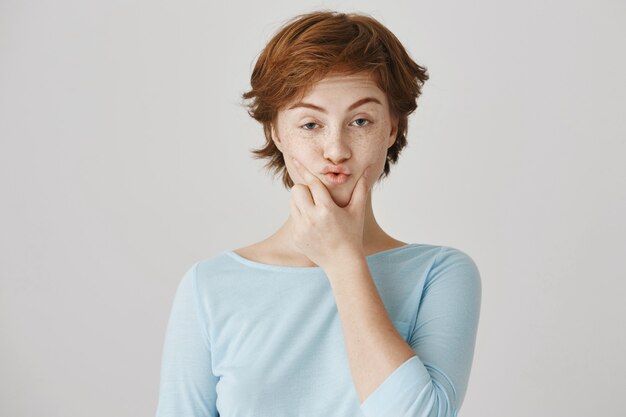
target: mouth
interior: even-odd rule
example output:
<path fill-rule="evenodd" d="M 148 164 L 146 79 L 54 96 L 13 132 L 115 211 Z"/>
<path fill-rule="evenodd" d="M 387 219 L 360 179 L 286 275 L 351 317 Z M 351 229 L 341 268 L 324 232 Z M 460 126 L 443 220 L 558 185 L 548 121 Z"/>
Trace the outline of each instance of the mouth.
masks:
<path fill-rule="evenodd" d="M 349 179 L 350 175 L 349 174 L 339 173 L 334 173 L 330 172 L 325 174 L 324 175 L 324 176 L 330 184 L 338 185 L 346 183 Z"/>

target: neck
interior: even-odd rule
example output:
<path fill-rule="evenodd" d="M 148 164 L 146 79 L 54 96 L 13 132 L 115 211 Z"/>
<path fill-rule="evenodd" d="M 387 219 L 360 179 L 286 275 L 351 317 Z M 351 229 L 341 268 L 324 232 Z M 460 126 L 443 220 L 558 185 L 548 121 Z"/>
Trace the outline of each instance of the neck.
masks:
<path fill-rule="evenodd" d="M 398 246 L 403 243 L 394 239 L 385 232 L 379 225 L 376 220 L 373 212 L 370 192 L 368 196 L 364 221 L 363 242 L 364 253 L 367 255 L 383 250 L 390 246 Z M 268 238 L 275 246 L 280 248 L 285 253 L 289 253 L 301 263 L 307 263 L 314 267 L 315 264 L 298 251 L 294 245 L 292 237 L 293 218 L 290 214 L 284 224 L 273 235 Z"/>

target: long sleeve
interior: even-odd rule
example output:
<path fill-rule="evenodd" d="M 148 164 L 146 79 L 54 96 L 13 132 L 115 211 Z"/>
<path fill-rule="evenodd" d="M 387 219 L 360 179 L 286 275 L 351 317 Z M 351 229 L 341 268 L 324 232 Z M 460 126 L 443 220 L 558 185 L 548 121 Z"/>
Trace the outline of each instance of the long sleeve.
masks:
<path fill-rule="evenodd" d="M 414 328 L 410 333 L 409 344 L 416 354 L 398 367 L 360 406 L 365 417 L 456 417 L 465 396 L 472 364 L 481 303 L 481 279 L 477 266 L 467 254 L 457 249 L 443 246 L 436 258 L 424 284 Z"/>
<path fill-rule="evenodd" d="M 200 314 L 197 290 L 197 262 L 185 273 L 177 288 L 170 314 L 165 337 L 162 356 L 159 399 L 156 413 L 156 417 L 217 417 L 216 402 L 217 397 L 215 388 L 218 379 L 212 372 L 210 344 L 204 323 Z"/>

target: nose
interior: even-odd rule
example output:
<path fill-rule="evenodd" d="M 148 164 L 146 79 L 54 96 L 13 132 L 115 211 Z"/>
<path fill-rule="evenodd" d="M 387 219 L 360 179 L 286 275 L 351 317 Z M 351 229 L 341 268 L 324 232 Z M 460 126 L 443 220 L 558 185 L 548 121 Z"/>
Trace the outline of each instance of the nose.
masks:
<path fill-rule="evenodd" d="M 348 135 L 344 133 L 342 129 L 336 129 L 325 138 L 324 145 L 324 158 L 335 164 L 340 164 L 351 157 L 351 153 L 348 141 Z"/>

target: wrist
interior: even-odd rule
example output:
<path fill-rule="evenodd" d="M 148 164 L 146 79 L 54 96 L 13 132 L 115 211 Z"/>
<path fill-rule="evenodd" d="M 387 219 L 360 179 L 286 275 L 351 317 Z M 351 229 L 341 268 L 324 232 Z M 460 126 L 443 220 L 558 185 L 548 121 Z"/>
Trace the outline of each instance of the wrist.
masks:
<path fill-rule="evenodd" d="M 333 261 L 331 262 L 323 268 L 329 277 L 336 275 L 340 276 L 345 275 L 346 272 L 351 272 L 363 268 L 368 268 L 367 262 L 363 251 L 356 249 L 344 248 L 346 249 L 338 249 L 334 252 Z"/>

